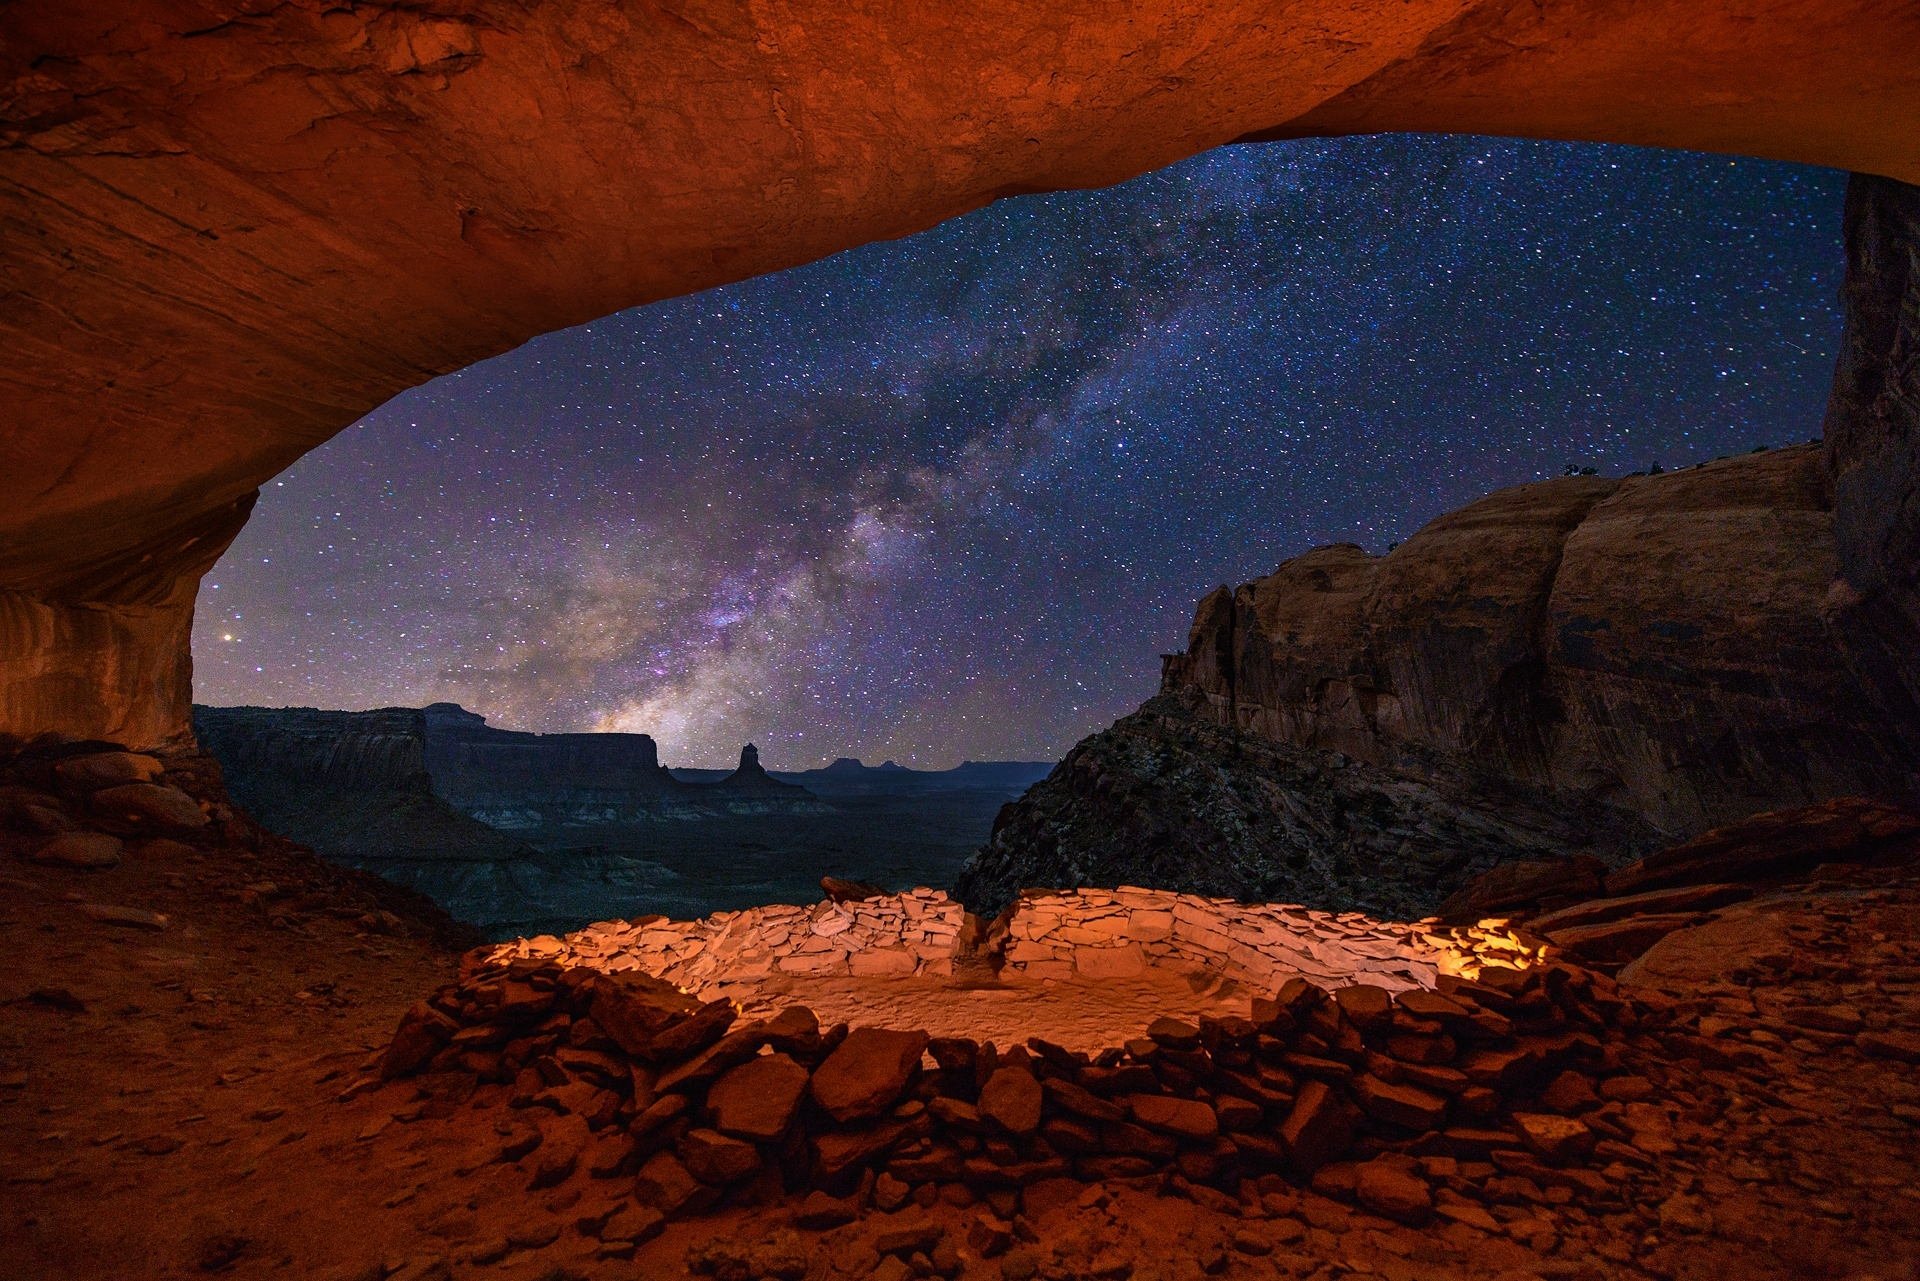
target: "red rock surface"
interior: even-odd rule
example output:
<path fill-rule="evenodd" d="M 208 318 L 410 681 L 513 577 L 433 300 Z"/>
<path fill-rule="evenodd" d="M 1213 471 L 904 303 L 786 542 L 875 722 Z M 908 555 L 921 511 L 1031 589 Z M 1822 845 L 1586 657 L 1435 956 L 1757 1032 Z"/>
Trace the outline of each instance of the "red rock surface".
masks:
<path fill-rule="evenodd" d="M 0 448 L 0 724 L 155 744 L 186 729 L 186 624 L 195 582 L 237 528 L 253 487 L 393 393 L 548 330 L 921 228 L 1009 193 L 1112 182 L 1233 139 L 1413 128 L 1596 139 L 1740 151 L 1920 180 L 1920 141 L 1890 123 L 1920 115 L 1920 87 L 1906 52 L 1920 42 L 1920 20 L 1909 6 L 1795 0 L 1760 20 L 1673 0 L 1634 9 L 1556 9 L 1432 0 L 1386 9 L 1320 4 L 1274 16 L 1254 3 L 1180 4 L 1141 14 L 1070 14 L 1005 0 L 937 17 L 855 7 L 830 18 L 727 9 L 684 21 L 575 3 L 434 10 L 283 5 L 235 16 L 186 0 L 33 1 L 8 7 L 0 55 L 4 166 L 0 372 L 11 414 Z M 1870 428 L 1855 452 L 1864 456 L 1892 439 Z"/>
<path fill-rule="evenodd" d="M 129 1275 L 496 1277 L 635 1275 L 1006 1278 L 1218 1274 L 1326 1278 L 1331 1268 L 1390 1276 L 1898 1276 L 1920 1259 L 1911 1192 L 1920 1097 L 1909 1062 L 1920 1055 L 1920 881 L 1899 861 L 1830 862 L 1663 941 L 1682 977 L 1638 988 L 1635 1026 L 1587 1024 L 1610 985 L 1556 968 L 1450 994 L 1401 992 L 1389 1022 L 1364 1035 L 1302 984 L 1257 1007 L 1258 1019 L 1326 1042 L 1318 1054 L 1292 1047 L 1293 1101 L 1230 1058 L 1253 1021 L 1169 1020 L 1141 1039 L 1147 1075 L 1119 1059 L 1107 1070 L 1039 1043 L 1003 1052 L 939 1041 L 888 1115 L 819 1133 L 821 1166 L 853 1181 L 846 1191 L 788 1196 L 764 1172 L 775 1141 L 725 1133 L 727 1074 L 630 1063 L 576 1013 L 556 1022 L 562 999 L 592 1011 L 603 975 L 541 983 L 467 976 L 455 1015 L 407 1018 L 430 1048 L 402 1080 L 381 1086 L 378 1072 L 401 1015 L 457 963 L 416 904 L 256 833 L 228 814 L 204 775 L 181 762 L 164 779 L 204 801 L 213 821 L 183 842 L 139 841 L 108 871 L 34 866 L 12 818 L 28 803 L 86 821 L 38 764 L 1 778 L 0 868 L 9 889 L 0 938 L 12 962 L 0 979 L 0 1145 L 8 1180 L 0 1275 L 91 1278 Z M 693 1064 L 730 1059 L 737 1036 L 795 1059 L 787 1079 L 831 1053 L 839 1034 L 797 1017 L 688 1036 L 709 1007 L 631 979 L 630 1005 L 672 1007 L 640 1045 Z M 1008 1069 L 1041 1077 L 1043 1125 L 1030 1138 L 974 1129 L 968 1092 Z M 1442 1121 L 1369 1113 L 1385 1086 L 1437 1100 Z M 1562 1021 L 1563 1068 L 1513 1030 L 1539 1018 Z M 1086 1138 L 1075 1179 L 1005 1142 L 1063 1149 Z M 957 1172 L 914 1129 L 977 1139 Z M 1212 1093 L 1147 1087 L 1197 1071 L 1237 1075 Z M 1279 1171 L 1223 1179 L 1221 1141 Z M 161 925 L 127 933 L 78 910 L 106 905 Z M 513 1054 L 539 1064 L 501 1083 L 495 1066 Z M 1441 1036 L 1461 1038 L 1452 1064 L 1428 1061 Z M 417 1072 L 461 1037 L 455 1068 Z M 508 1022 L 537 1030 L 534 1039 L 494 1037 Z M 1751 917 L 1768 928 L 1743 934 L 1720 928 Z"/>

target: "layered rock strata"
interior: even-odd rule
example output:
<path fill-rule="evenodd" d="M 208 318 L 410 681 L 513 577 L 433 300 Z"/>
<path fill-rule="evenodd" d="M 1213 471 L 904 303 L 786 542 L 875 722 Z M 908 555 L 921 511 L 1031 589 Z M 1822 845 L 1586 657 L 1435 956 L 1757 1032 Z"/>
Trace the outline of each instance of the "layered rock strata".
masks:
<path fill-rule="evenodd" d="M 1757 811 L 1851 794 L 1909 802 L 1920 796 L 1910 745 L 1920 727 L 1914 703 L 1886 695 L 1882 638 L 1862 624 L 1838 554 L 1826 454 L 1809 445 L 1711 463 L 1682 472 L 1625 479 L 1574 477 L 1505 490 L 1436 520 L 1381 557 L 1349 545 L 1319 548 L 1238 589 L 1219 589 L 1199 604 L 1186 652 L 1165 659 L 1162 694 L 1135 715 L 1082 743 L 1047 780 L 1006 811 L 958 886 L 970 907 L 989 909 L 1019 885 L 1148 884 L 1418 916 L 1491 864 L 1584 855 L 1614 866 L 1663 842 Z"/>

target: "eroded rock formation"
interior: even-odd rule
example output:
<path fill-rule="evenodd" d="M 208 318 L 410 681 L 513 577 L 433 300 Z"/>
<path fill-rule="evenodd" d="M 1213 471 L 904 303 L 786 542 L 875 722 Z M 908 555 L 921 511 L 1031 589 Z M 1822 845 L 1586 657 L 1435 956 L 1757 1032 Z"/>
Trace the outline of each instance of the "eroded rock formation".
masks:
<path fill-rule="evenodd" d="M 197 577 L 255 486 L 393 393 L 554 328 L 918 229 L 1012 193 L 1112 182 L 1231 140 L 1417 128 L 1676 145 L 1766 155 L 1920 180 L 1920 136 L 1888 124 L 1920 116 L 1920 13 L 1908 5 L 1795 0 L 1752 16 L 1670 0 L 1632 9 L 1423 0 L 1386 9 L 1315 3 L 1279 15 L 1249 0 L 1096 14 L 999 0 L 933 16 L 854 7 L 825 15 L 722 4 L 677 17 L 587 4 L 329 7 L 298 2 L 230 13 L 187 0 L 31 1 L 7 7 L 0 47 L 0 394 L 8 414 L 0 445 L 0 727 L 155 744 L 186 733 L 185 618 Z M 1887 500 L 1865 475 L 1842 487 L 1877 512 Z M 1908 448 L 1885 437 L 1855 440 L 1854 459 Z M 1881 359 L 1878 330 L 1860 332 L 1863 352 Z"/>
<path fill-rule="evenodd" d="M 497 729 L 454 703 L 396 709 L 351 712 L 296 708 L 195 708 L 195 729 L 204 747 L 221 762 L 233 794 L 255 817 L 341 863 L 373 871 L 427 894 L 483 928 L 539 929 L 551 921 L 605 912 L 607 901 L 632 902 L 661 868 L 614 853 L 540 849 L 558 832 L 727 816 L 813 813 L 825 807 L 804 788 L 764 778 L 686 784 L 661 767 L 653 739 L 639 734 L 534 734 Z"/>
<path fill-rule="evenodd" d="M 1421 914 L 1489 863 L 1583 853 L 1617 865 L 1657 837 L 1680 837 L 1758 810 L 1852 794 L 1910 801 L 1920 794 L 1909 748 L 1920 728 L 1910 701 L 1886 697 L 1885 674 L 1910 678 L 1915 663 L 1889 654 L 1842 574 L 1825 452 L 1809 445 L 1628 480 L 1573 477 L 1503 491 L 1436 520 L 1384 557 L 1347 545 L 1312 550 L 1253 583 L 1214 592 L 1199 605 L 1186 653 L 1167 657 L 1161 698 L 1075 749 L 1054 775 L 1005 812 L 961 884 L 962 897 L 979 909 L 1025 885 L 1145 883 L 1210 892 Z"/>

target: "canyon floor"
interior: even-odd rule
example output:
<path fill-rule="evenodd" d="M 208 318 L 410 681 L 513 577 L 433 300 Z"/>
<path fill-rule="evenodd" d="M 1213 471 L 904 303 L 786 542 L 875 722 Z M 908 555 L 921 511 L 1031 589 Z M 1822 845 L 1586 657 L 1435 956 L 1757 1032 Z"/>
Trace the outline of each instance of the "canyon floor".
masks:
<path fill-rule="evenodd" d="M 1641 1181 L 1625 1209 L 1589 1208 L 1570 1186 L 1495 1180 L 1420 1229 L 1377 1217 L 1333 1195 L 1265 1176 L 1230 1195 L 1168 1175 L 1096 1185 L 1052 1179 L 981 1202 L 958 1183 L 869 1200 L 848 1223 L 779 1201 L 670 1222 L 626 1257 L 602 1243 L 608 1219 L 631 1202 L 631 1178 L 593 1178 L 586 1167 L 542 1190 L 527 1158 L 507 1159 L 503 1090 L 456 1092 L 380 1080 L 374 1072 L 404 1009 L 455 972 L 458 933 L 279 841 L 225 849 L 146 840 L 103 871 L 33 865 L 8 845 L 0 926 L 0 1144 L 7 1187 L 0 1223 L 0 1276 L 27 1278 L 270 1276 L 352 1279 L 753 1276 L 1026 1278 L 1331 1277 L 1920 1277 L 1920 1071 L 1912 1029 L 1920 1026 L 1920 880 L 1911 869 L 1854 870 L 1764 898 L 1662 944 L 1662 974 L 1688 1038 L 1714 1047 L 1660 1134 L 1634 1136 L 1658 1182 Z M 1097 1016 L 1096 996 L 1120 1023 L 1163 1009 L 1199 1013 L 1240 995 L 1157 981 L 1043 984 L 1004 998 L 963 974 L 951 980 L 837 979 L 834 991 L 865 1018 L 925 1023 L 963 998 L 1018 1015 L 1029 1035 Z M 1665 1077 L 1659 1042 L 1624 1044 L 1626 1067 Z M 1007 1223 L 1009 1239 L 993 1240 L 980 1224 Z"/>

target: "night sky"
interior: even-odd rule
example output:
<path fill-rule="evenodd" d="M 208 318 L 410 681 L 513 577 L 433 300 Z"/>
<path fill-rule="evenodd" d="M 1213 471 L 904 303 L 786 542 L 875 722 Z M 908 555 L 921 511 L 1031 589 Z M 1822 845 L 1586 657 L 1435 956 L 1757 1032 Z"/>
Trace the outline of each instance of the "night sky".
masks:
<path fill-rule="evenodd" d="M 1558 474 L 1569 461 L 1615 475 L 1815 437 L 1839 336 L 1841 174 L 1762 162 L 1620 148 L 1398 136 L 1226 148 L 1109 190 L 1012 199 L 917 236 L 557 333 L 398 397 L 267 485 L 253 520 L 203 586 L 194 644 L 199 701 L 357 708 L 457 700 L 506 728 L 646 730 L 672 765 L 728 764 L 750 739 L 774 767 L 807 767 L 844 754 L 940 768 L 965 759 L 1052 759 L 1153 692 L 1161 652 L 1182 648 L 1194 601 L 1218 583 L 1244 581 L 1317 544 L 1350 540 L 1377 551 L 1489 489 Z"/>

